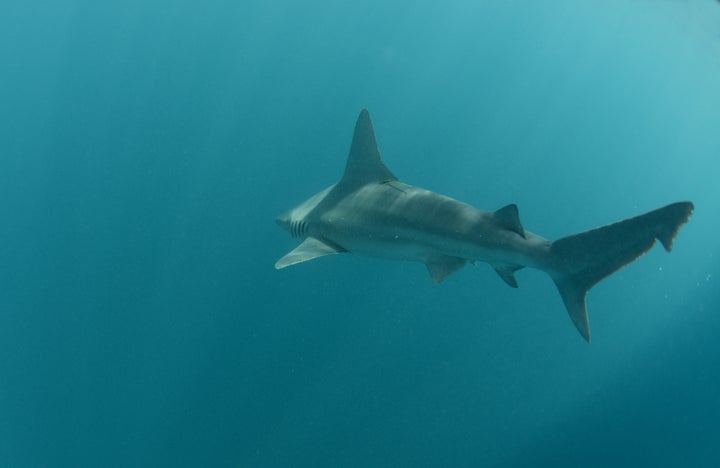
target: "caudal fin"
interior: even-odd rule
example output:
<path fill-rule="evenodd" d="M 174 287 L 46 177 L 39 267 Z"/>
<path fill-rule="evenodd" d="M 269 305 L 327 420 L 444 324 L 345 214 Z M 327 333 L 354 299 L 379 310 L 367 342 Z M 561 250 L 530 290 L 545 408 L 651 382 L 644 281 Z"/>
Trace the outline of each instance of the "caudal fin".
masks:
<path fill-rule="evenodd" d="M 551 246 L 552 276 L 573 322 L 582 336 L 590 343 L 590 332 L 586 307 L 586 295 L 589 289 L 601 280 L 634 260 L 649 250 L 658 238 L 668 253 L 672 248 L 673 241 L 682 225 L 688 221 L 694 207 L 691 202 L 678 202 L 636 217 L 557 240 Z"/>

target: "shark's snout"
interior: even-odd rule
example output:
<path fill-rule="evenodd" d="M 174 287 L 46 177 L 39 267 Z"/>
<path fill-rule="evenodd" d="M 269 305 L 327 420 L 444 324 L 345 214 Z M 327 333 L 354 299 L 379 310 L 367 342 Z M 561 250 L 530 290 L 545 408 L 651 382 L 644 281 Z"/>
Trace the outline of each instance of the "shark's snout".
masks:
<path fill-rule="evenodd" d="M 278 225 L 285 230 L 289 230 L 290 221 L 290 217 L 286 214 L 288 213 L 284 213 L 276 217 L 275 221 L 277 225 Z"/>

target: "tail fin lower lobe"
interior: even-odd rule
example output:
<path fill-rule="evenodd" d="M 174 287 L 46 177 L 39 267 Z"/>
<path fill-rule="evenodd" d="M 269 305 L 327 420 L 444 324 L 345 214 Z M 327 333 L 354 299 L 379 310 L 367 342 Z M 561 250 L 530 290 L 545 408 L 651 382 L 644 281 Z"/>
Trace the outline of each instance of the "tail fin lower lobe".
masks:
<path fill-rule="evenodd" d="M 591 338 L 586 305 L 586 295 L 589 289 L 601 280 L 634 260 L 649 250 L 658 238 L 668 253 L 672 248 L 673 241 L 682 225 L 688 221 L 694 207 L 691 202 L 678 202 L 639 216 L 578 234 L 559 239 L 551 245 L 550 252 L 553 272 L 552 276 L 573 322 L 582 336 L 589 342 Z"/>

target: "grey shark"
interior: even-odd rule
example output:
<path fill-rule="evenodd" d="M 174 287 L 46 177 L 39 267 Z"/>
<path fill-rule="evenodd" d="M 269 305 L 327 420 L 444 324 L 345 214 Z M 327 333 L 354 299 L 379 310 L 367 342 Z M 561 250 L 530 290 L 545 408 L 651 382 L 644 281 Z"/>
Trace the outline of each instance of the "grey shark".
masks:
<path fill-rule="evenodd" d="M 587 342 L 591 339 L 586 304 L 586 295 L 589 289 L 602 279 L 631 262 L 649 250 L 658 238 L 668 253 L 680 228 L 689 219 L 694 208 L 692 202 L 678 202 L 633 218 L 553 241 L 545 239 L 524 229 L 520 221 L 516 205 L 511 204 L 494 211 L 484 211 L 446 196 L 400 182 L 387 168 L 381 158 L 369 112 L 364 108 L 358 118 L 344 174 L 341 180 L 278 217 L 276 221 L 294 237 L 304 240 L 299 246 L 277 261 L 275 267 L 279 269 L 331 254 L 346 253 L 424 263 L 433 281 L 439 283 L 468 263 L 487 262 L 510 287 L 518 287 L 514 272 L 526 266 L 547 272 L 555 283 L 574 325 Z"/>

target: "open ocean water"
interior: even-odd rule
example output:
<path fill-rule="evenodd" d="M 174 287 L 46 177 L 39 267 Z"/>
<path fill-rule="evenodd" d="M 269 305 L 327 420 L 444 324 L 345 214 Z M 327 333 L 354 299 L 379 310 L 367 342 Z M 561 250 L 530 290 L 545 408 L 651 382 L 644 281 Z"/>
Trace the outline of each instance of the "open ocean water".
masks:
<path fill-rule="evenodd" d="M 390 1 L 34 1 L 5 0 L 0 7 L 0 467 L 326 467 L 377 466 L 557 467 L 720 466 L 720 210 L 720 3 L 710 0 Z M 384 160 L 400 179 L 491 210 L 516 202 L 525 228 L 554 239 L 645 212 L 675 201 L 692 200 L 697 208 L 668 256 L 660 246 L 594 288 L 588 297 L 593 344 L 586 344 L 572 325 L 550 278 L 535 269 L 518 272 L 519 290 L 508 288 L 487 265 L 465 268 L 440 285 L 432 284 L 423 265 L 339 255 L 276 272 L 272 264 L 297 243 L 274 224 L 275 216 L 341 178 L 358 111 L 370 108 Z"/>

